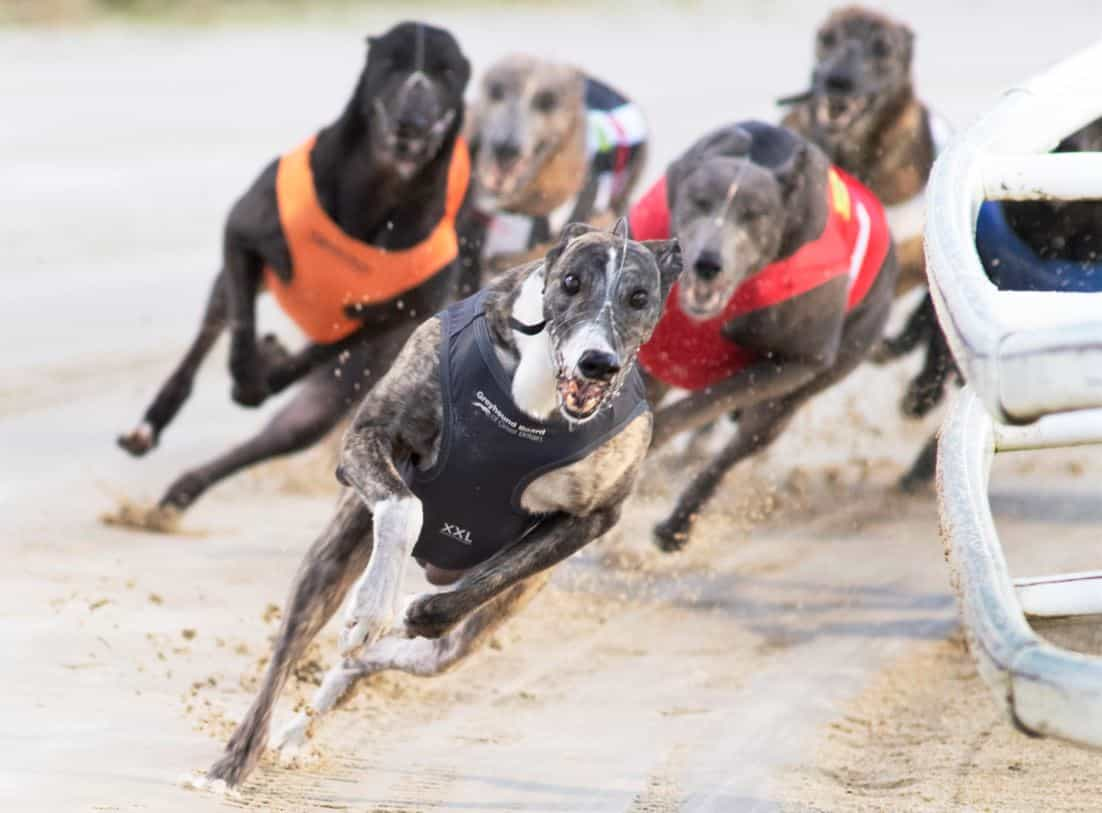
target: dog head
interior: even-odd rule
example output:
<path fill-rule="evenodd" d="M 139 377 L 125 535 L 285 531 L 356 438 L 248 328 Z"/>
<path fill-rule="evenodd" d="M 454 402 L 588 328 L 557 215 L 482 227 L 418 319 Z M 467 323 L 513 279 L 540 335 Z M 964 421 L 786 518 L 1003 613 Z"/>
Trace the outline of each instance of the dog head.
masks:
<path fill-rule="evenodd" d="M 421 23 L 403 21 L 379 37 L 370 37 L 367 62 L 353 101 L 357 113 L 368 126 L 376 159 L 381 165 L 391 167 L 402 180 L 410 178 L 432 161 L 449 137 L 454 138 L 462 125 L 464 92 L 470 76 L 470 66 L 452 35 L 445 30 Z"/>
<path fill-rule="evenodd" d="M 583 422 L 595 416 L 603 405 L 609 404 L 630 372 L 640 346 L 650 338 L 660 318 L 667 295 L 681 271 L 681 254 L 677 239 L 641 243 L 628 239 L 627 221 L 621 220 L 608 232 L 580 224 L 570 224 L 544 259 L 544 310 L 554 363 L 560 413 L 570 422 Z"/>
<path fill-rule="evenodd" d="M 681 242 L 686 270 L 679 284 L 679 307 L 693 319 L 707 320 L 720 314 L 740 284 L 749 276 L 791 252 L 801 242 L 820 233 L 824 222 L 823 205 L 812 205 L 825 180 L 827 164 L 822 153 L 789 130 L 753 122 L 724 127 L 698 141 L 666 171 L 672 232 Z"/>
<path fill-rule="evenodd" d="M 900 100 L 913 93 L 911 72 L 914 34 L 907 26 L 880 13 L 853 5 L 832 13 L 816 32 L 815 61 L 811 91 L 796 98 L 808 102 L 812 122 L 825 139 L 859 139 L 876 128 L 882 114 L 899 106 Z"/>
<path fill-rule="evenodd" d="M 528 201 L 532 186 L 550 159 L 565 150 L 577 147 L 580 155 L 584 146 L 584 94 L 585 80 L 580 71 L 565 65 L 524 55 L 512 55 L 490 67 L 483 79 L 468 130 L 471 143 L 477 145 L 474 176 L 478 192 L 487 207 L 518 210 L 535 205 L 550 210 L 556 202 Z"/>

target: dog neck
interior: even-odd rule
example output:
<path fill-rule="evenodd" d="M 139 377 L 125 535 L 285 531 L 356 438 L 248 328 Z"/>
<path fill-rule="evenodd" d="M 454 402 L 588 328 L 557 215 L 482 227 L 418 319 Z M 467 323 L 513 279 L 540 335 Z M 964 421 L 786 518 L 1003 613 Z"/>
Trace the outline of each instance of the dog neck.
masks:
<path fill-rule="evenodd" d="M 501 319 L 500 314 L 492 333 L 496 334 L 495 351 L 505 370 L 511 377 L 511 393 L 513 401 L 520 410 L 534 419 L 545 421 L 553 417 L 558 411 L 557 385 L 550 334 L 546 328 L 532 336 L 507 326 L 508 318 Z M 541 263 L 528 274 L 520 286 L 507 312 L 515 321 L 525 325 L 534 325 L 544 321 L 543 308 L 544 270 Z"/>
<path fill-rule="evenodd" d="M 411 178 L 402 178 L 394 169 L 375 160 L 375 145 L 371 130 L 357 106 L 358 91 L 349 106 L 335 122 L 318 133 L 310 158 L 316 193 L 322 209 L 350 237 L 382 248 L 403 249 L 414 245 L 426 236 L 441 216 L 446 195 L 448 173 L 459 125 L 454 125 L 434 157 Z"/>
<path fill-rule="evenodd" d="M 886 205 L 898 204 L 918 195 L 923 190 L 935 157 L 925 111 L 909 83 L 895 95 L 876 115 L 861 138 L 849 137 L 834 145 L 834 159 L 839 166 L 859 179 Z"/>

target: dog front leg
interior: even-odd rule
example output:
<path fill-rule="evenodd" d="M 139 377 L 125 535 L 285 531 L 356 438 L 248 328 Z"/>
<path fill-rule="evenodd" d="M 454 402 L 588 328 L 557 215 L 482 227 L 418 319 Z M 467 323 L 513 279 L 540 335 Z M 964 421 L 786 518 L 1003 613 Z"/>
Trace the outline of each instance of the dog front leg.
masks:
<path fill-rule="evenodd" d="M 819 361 L 810 362 L 792 361 L 763 361 L 750 365 L 726 380 L 697 392 L 656 411 L 651 447 L 659 448 L 679 433 L 704 426 L 734 410 L 743 410 L 752 405 L 781 398 L 799 389 L 829 367 L 831 362 Z"/>
<path fill-rule="evenodd" d="M 620 508 L 618 504 L 583 516 L 557 515 L 548 519 L 526 539 L 496 554 L 488 560 L 466 572 L 453 589 L 420 597 L 410 604 L 405 617 L 406 630 L 411 635 L 438 639 L 476 609 L 510 587 L 559 563 L 611 529 L 619 518 Z"/>
<path fill-rule="evenodd" d="M 401 614 L 401 587 L 405 569 L 421 531 L 423 516 L 421 501 L 410 493 L 403 495 L 398 494 L 375 501 L 372 508 L 374 519 L 374 544 L 371 559 L 353 591 L 351 598 L 345 610 L 345 620 L 340 639 L 340 653 L 346 657 L 352 657 L 361 647 L 373 645 L 393 626 Z"/>
<path fill-rule="evenodd" d="M 172 420 L 191 393 L 194 378 L 202 362 L 226 326 L 228 312 L 225 273 L 219 273 L 211 290 L 198 333 L 181 362 L 162 386 L 137 427 L 128 433 L 118 436 L 117 441 L 119 446 L 134 456 L 141 456 L 157 445 L 161 432 Z"/>
<path fill-rule="evenodd" d="M 423 516 L 422 502 L 406 486 L 393 462 L 393 440 L 385 431 L 360 425 L 353 428 L 347 437 L 342 462 L 337 471 L 337 477 L 341 482 L 354 488 L 371 511 L 374 519 L 374 542 L 372 556 L 354 589 L 345 610 L 344 626 L 340 638 L 340 652 L 345 657 L 352 657 L 361 647 L 373 645 L 391 628 L 400 616 L 401 587 L 405 569 L 421 531 Z"/>
<path fill-rule="evenodd" d="M 432 677 L 448 671 L 486 643 L 504 623 L 527 605 L 539 592 L 549 579 L 549 571 L 524 580 L 487 602 L 439 639 L 409 638 L 392 634 L 381 639 L 357 658 L 347 659 L 329 670 L 311 700 L 309 711 L 297 714 L 273 740 L 273 745 L 285 759 L 293 760 L 325 714 L 332 710 L 359 679 L 385 671 L 394 670 L 421 677 Z"/>
<path fill-rule="evenodd" d="M 713 495 L 728 471 L 741 460 L 771 444 L 787 426 L 792 416 L 805 397 L 797 395 L 786 399 L 759 404 L 748 409 L 741 415 L 736 436 L 694 476 L 678 498 L 675 508 L 667 518 L 655 526 L 654 535 L 657 546 L 666 553 L 680 550 L 687 544 L 692 526 L 706 503 Z"/>

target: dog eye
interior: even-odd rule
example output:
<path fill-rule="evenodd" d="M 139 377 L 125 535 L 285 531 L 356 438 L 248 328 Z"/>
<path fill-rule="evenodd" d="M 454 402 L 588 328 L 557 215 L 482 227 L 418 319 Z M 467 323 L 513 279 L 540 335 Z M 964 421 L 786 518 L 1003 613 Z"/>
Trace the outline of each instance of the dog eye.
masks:
<path fill-rule="evenodd" d="M 544 113 L 549 113 L 557 107 L 558 103 L 558 98 L 552 91 L 542 91 L 533 96 L 533 107 L 538 111 Z"/>
<path fill-rule="evenodd" d="M 630 306 L 635 309 L 640 310 L 646 307 L 649 301 L 649 296 L 646 290 L 642 289 L 638 289 L 631 293 L 628 300 Z"/>
<path fill-rule="evenodd" d="M 574 274 L 567 274 L 562 277 L 561 284 L 563 291 L 567 294 L 572 296 L 578 293 L 581 287 L 581 282 L 578 276 Z"/>
<path fill-rule="evenodd" d="M 871 45 L 871 51 L 873 56 L 878 59 L 883 59 L 889 56 L 891 52 L 891 47 L 886 39 L 882 37 L 875 38 Z"/>
<path fill-rule="evenodd" d="M 505 96 L 505 86 L 497 81 L 489 86 L 488 93 L 491 100 L 496 101 L 501 101 Z"/>
<path fill-rule="evenodd" d="M 825 49 L 831 49 L 836 45 L 837 41 L 836 34 L 832 31 L 824 31 L 818 36 L 819 45 Z"/>

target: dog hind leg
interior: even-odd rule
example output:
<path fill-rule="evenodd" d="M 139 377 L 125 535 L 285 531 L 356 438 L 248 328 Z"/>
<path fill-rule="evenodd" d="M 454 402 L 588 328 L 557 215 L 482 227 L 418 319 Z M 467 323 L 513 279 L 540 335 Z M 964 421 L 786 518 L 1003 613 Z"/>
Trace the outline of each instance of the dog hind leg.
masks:
<path fill-rule="evenodd" d="M 385 637 L 366 650 L 360 657 L 348 659 L 329 670 L 312 699 L 308 712 L 296 714 L 273 740 L 273 747 L 279 749 L 283 757 L 293 759 L 307 739 L 309 729 L 317 726 L 323 715 L 332 710 L 360 679 L 383 671 L 399 671 L 421 677 L 432 677 L 448 671 L 485 644 L 506 621 L 524 608 L 546 584 L 551 571 L 544 571 L 517 584 L 484 604 L 441 638 L 435 639 L 402 637 L 398 634 Z"/>
<path fill-rule="evenodd" d="M 207 302 L 198 333 L 178 366 L 163 384 L 137 427 L 128 433 L 118 436 L 117 441 L 119 446 L 134 456 L 141 456 L 156 446 L 162 431 L 174 418 L 191 393 L 195 376 L 202 362 L 226 326 L 228 313 L 225 280 L 224 274 L 220 273 L 215 280 Z"/>
<path fill-rule="evenodd" d="M 372 517 L 357 495 L 348 490 L 342 496 L 335 516 L 307 554 L 292 585 L 283 620 L 259 693 L 227 744 L 225 754 L 208 770 L 206 782 L 222 781 L 230 785 L 237 785 L 252 771 L 264 751 L 273 706 L 288 678 L 295 663 L 312 640 L 337 610 L 352 584 L 366 566 L 371 552 Z"/>

